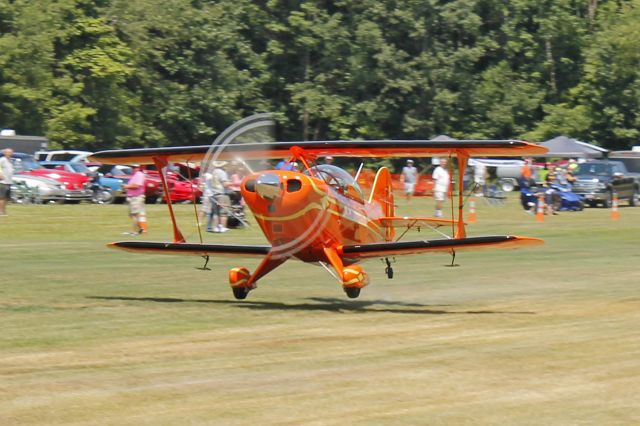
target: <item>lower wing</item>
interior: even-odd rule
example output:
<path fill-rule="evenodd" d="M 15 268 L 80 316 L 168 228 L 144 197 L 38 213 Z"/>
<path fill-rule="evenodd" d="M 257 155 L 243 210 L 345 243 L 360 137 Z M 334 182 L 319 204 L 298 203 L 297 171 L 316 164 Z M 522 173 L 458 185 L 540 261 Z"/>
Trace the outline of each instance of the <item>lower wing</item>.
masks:
<path fill-rule="evenodd" d="M 269 253 L 271 246 L 265 245 L 236 245 L 214 244 L 173 243 L 161 242 L 135 241 L 123 241 L 119 242 L 109 243 L 109 247 L 123 250 L 131 252 L 142 252 L 151 253 L 174 254 L 195 255 L 200 256 L 211 255 L 235 257 L 241 256 L 246 257 L 263 257 Z"/>
<path fill-rule="evenodd" d="M 423 240 L 400 242 L 387 242 L 341 246 L 337 251 L 342 257 L 354 259 L 425 253 L 428 252 L 445 252 L 499 248 L 513 248 L 539 245 L 544 243 L 543 240 L 537 238 L 514 236 L 484 236 L 480 237 L 475 237 L 454 239 Z"/>

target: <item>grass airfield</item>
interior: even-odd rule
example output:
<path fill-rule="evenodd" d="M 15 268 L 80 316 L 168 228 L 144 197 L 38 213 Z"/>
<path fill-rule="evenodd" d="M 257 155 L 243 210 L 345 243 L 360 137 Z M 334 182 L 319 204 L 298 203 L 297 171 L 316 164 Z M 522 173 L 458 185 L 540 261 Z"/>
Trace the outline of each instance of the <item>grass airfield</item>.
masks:
<path fill-rule="evenodd" d="M 468 226 L 468 235 L 511 234 L 545 238 L 546 246 L 520 250 L 468 252 L 457 255 L 458 267 L 447 267 L 451 257 L 438 254 L 397 258 L 394 280 L 387 279 L 380 260 L 363 263 L 372 281 L 357 300 L 348 300 L 335 280 L 322 268 L 290 260 L 260 281 L 246 301 L 235 301 L 227 284 L 227 269 L 236 266 L 256 267 L 257 259 L 212 259 L 210 271 L 197 270 L 204 262 L 198 257 L 136 255 L 104 248 L 130 228 L 125 205 L 77 205 L 9 206 L 10 216 L 0 219 L 0 425 L 136 424 L 309 425 L 482 424 L 639 424 L 640 415 L 640 208 L 620 207 L 620 220 L 612 221 L 608 210 L 600 208 L 548 217 L 541 223 L 521 209 L 514 193 L 503 208 L 491 206 L 480 198 L 477 202 L 478 223 Z M 171 236 L 166 206 L 148 205 L 150 240 L 169 240 Z M 222 234 L 204 234 L 206 242 L 263 243 L 262 233 L 255 227 Z M 434 201 L 418 197 L 409 204 L 399 198 L 398 215 L 431 215 Z M 175 206 L 187 240 L 199 240 L 192 205 Z M 433 232 L 411 233 L 405 238 L 438 238 Z"/>

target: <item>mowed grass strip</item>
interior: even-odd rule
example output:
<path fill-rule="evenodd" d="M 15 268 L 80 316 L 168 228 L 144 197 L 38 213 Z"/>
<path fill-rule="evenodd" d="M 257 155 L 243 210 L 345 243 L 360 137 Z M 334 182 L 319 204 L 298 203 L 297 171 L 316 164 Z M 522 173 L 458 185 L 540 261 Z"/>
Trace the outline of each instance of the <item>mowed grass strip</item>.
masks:
<path fill-rule="evenodd" d="M 234 301 L 227 283 L 227 269 L 236 266 L 256 267 L 256 259 L 212 259 L 210 271 L 197 270 L 205 263 L 198 257 L 136 255 L 107 249 L 105 243 L 128 238 L 120 234 L 130 228 L 125 205 L 10 206 L 10 216 L 0 219 L 0 315 L 3 331 L 0 338 L 0 424 L 336 424 L 632 424 L 640 422 L 640 225 L 640 208 L 621 207 L 618 222 L 603 208 L 545 218 L 541 224 L 524 212 L 513 195 L 502 208 L 477 200 L 478 222 L 468 227 L 469 235 L 508 234 L 544 237 L 546 245 L 531 249 L 459 253 L 454 268 L 448 255 L 397 257 L 394 280 L 387 280 L 381 261 L 364 262 L 373 282 L 357 300 L 348 300 L 334 279 L 321 268 L 291 260 L 264 278 L 245 301 Z M 204 241 L 257 244 L 266 242 L 256 226 L 223 234 L 203 234 Z M 172 239 L 165 206 L 148 206 L 151 241 Z M 199 241 L 192 205 L 175 206 L 184 233 L 190 241 Z M 429 216 L 434 202 L 420 197 L 409 204 L 399 199 L 398 214 Z M 433 232 L 413 232 L 406 238 L 437 238 Z"/>

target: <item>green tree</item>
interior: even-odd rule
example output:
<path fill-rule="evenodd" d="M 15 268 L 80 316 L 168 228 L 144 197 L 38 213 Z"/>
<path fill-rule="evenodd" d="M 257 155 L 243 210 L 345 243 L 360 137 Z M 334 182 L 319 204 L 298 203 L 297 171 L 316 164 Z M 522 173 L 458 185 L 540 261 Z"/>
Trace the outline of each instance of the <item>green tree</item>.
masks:
<path fill-rule="evenodd" d="M 133 51 L 136 70 L 130 88 L 140 96 L 142 133 L 138 143 L 142 145 L 179 145 L 210 143 L 214 135 L 236 120 L 253 112 L 270 110 L 270 103 L 264 98 L 262 85 L 269 77 L 269 70 L 264 66 L 262 54 L 254 51 L 246 36 L 262 25 L 260 9 L 249 1 L 194 2 L 185 0 L 143 0 L 134 2 L 115 0 L 108 13 L 122 37 Z"/>

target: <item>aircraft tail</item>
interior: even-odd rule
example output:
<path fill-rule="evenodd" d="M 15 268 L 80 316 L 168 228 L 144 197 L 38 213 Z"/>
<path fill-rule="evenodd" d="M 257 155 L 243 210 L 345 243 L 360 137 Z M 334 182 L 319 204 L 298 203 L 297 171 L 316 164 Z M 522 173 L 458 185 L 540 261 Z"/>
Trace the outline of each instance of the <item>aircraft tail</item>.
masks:
<path fill-rule="evenodd" d="M 376 209 L 379 209 L 384 217 L 393 217 L 395 210 L 391 175 L 389 171 L 386 167 L 382 167 L 378 171 L 375 177 L 369 200 L 369 204 L 376 205 Z M 395 233 L 395 229 L 391 227 L 386 229 L 386 237 L 387 241 L 393 240 Z"/>

